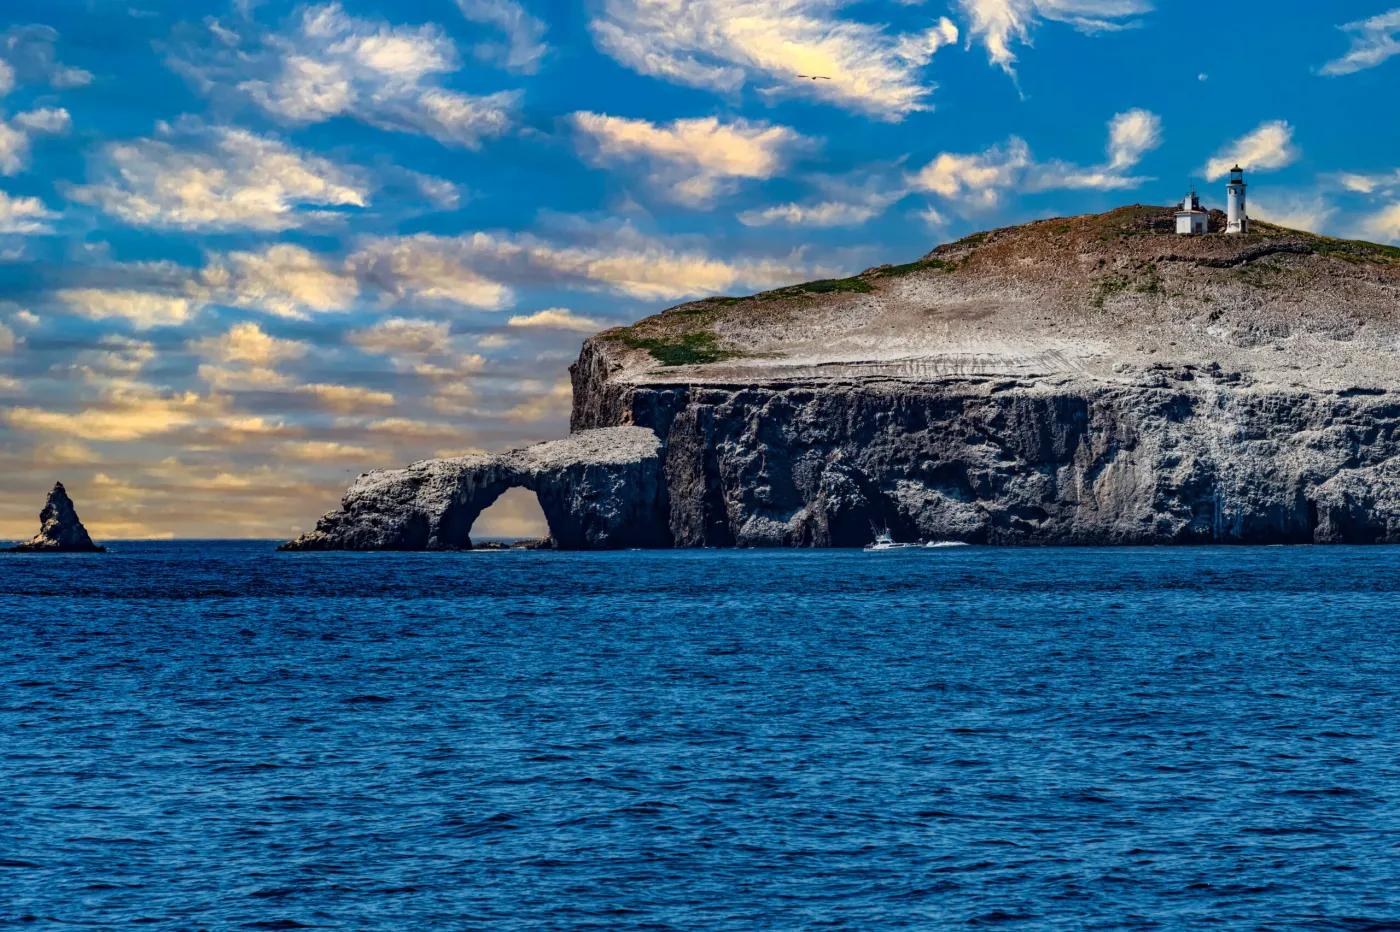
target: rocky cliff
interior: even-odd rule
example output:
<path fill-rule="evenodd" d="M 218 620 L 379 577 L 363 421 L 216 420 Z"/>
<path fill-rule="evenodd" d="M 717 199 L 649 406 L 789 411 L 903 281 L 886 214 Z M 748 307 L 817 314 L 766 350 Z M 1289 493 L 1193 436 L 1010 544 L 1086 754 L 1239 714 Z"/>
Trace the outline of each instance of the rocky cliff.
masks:
<path fill-rule="evenodd" d="M 1173 209 L 1136 206 L 1098 215 L 1050 220 L 969 236 L 904 265 L 875 267 L 851 278 L 810 282 L 747 297 L 717 297 L 682 305 L 587 340 L 574 367 L 573 438 L 499 456 L 438 461 L 360 477 L 342 505 L 291 549 L 468 547 L 471 520 L 509 484 L 536 488 L 559 546 L 854 546 L 886 526 L 898 537 L 1000 544 L 1400 542 L 1400 250 L 1254 224 L 1248 236 L 1171 236 Z"/>
<path fill-rule="evenodd" d="M 39 532 L 27 542 L 11 548 L 12 552 L 32 553 L 87 552 L 105 552 L 105 548 L 94 543 L 78 516 L 74 505 L 62 483 L 58 481 L 48 495 L 44 506 L 39 515 L 41 526 Z"/>
<path fill-rule="evenodd" d="M 470 530 L 478 515 L 510 487 L 525 487 L 536 492 L 555 546 L 566 549 L 607 549 L 667 546 L 670 541 L 664 518 L 668 512 L 662 480 L 659 439 L 652 431 L 632 426 L 579 432 L 569 437 L 507 452 L 419 462 L 402 469 L 378 470 L 360 476 L 345 494 L 340 508 L 322 517 L 314 530 L 282 546 L 282 550 L 446 550 L 471 548 Z"/>
<path fill-rule="evenodd" d="M 751 296 L 697 301 L 589 339 L 573 369 L 575 430 L 627 424 L 651 428 L 664 440 L 669 532 L 680 546 L 849 546 L 869 541 L 873 527 L 890 527 L 896 536 L 1007 544 L 1400 541 L 1400 249 L 1322 238 L 1257 222 L 1246 237 L 1168 235 L 1171 209 L 1133 206 L 1107 214 L 1046 221 L 979 234 L 938 248 L 915 262 Z"/>

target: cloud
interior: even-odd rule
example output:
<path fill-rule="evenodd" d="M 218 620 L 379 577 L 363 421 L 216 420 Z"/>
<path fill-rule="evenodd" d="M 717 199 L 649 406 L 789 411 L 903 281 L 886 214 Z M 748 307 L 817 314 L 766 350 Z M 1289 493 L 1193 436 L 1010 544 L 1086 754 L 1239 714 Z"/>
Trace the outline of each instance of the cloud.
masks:
<path fill-rule="evenodd" d="M 533 422 L 568 411 L 572 402 L 572 387 L 568 381 L 561 381 L 547 387 L 531 381 L 522 385 L 522 394 L 526 394 L 527 398 L 511 408 L 504 415 L 506 420 L 517 422 Z"/>
<path fill-rule="evenodd" d="M 969 42 L 978 41 L 986 48 L 990 62 L 1014 77 L 1016 57 L 1011 47 L 1013 43 L 1029 44 L 1032 30 L 1041 19 L 1067 23 L 1084 32 L 1090 33 L 1125 28 L 1132 24 L 1125 19 L 1150 11 L 1153 6 L 1146 0 L 959 0 L 959 4 L 969 21 Z"/>
<path fill-rule="evenodd" d="M 5 415 L 6 421 L 15 429 L 91 441 L 126 442 L 168 433 L 193 425 L 218 413 L 218 408 L 193 392 L 162 393 L 148 386 L 124 382 L 105 391 L 99 402 L 74 412 L 68 412 L 30 407 L 12 407 Z"/>
<path fill-rule="evenodd" d="M 1369 18 L 1344 24 L 1339 29 L 1351 34 L 1351 47 L 1345 55 L 1324 65 L 1320 70 L 1321 74 L 1333 76 L 1344 75 L 1375 67 L 1400 53 L 1400 7 Z"/>
<path fill-rule="evenodd" d="M 1338 175 L 1337 179 L 1344 189 L 1353 193 L 1372 194 L 1400 188 L 1400 169 L 1389 174 L 1381 175 L 1370 175 L 1354 173 L 1343 173 Z"/>
<path fill-rule="evenodd" d="M 72 288 L 59 290 L 55 296 L 77 315 L 93 320 L 126 319 L 138 330 L 182 324 L 189 320 L 196 308 L 188 298 L 147 291 L 127 289 Z"/>
<path fill-rule="evenodd" d="M 1337 207 L 1329 203 L 1320 194 L 1291 196 L 1271 193 L 1267 199 L 1249 198 L 1249 213 L 1252 218 L 1293 229 L 1314 232 L 1322 232 L 1337 211 Z"/>
<path fill-rule="evenodd" d="M 805 140 L 793 130 L 765 123 L 740 120 L 725 124 L 714 118 L 678 119 L 663 125 L 647 121 L 580 111 L 572 115 L 572 123 L 582 138 L 584 155 L 596 165 L 640 160 L 650 165 L 650 180 L 677 200 L 699 205 L 728 190 L 735 179 L 769 179 L 782 168 L 788 150 Z"/>
<path fill-rule="evenodd" d="M 138 374 L 157 357 L 154 344 L 144 340 L 109 334 L 99 339 L 97 348 L 81 351 L 74 362 L 88 383 L 103 384 L 115 380 L 126 380 Z"/>
<path fill-rule="evenodd" d="M 1161 118 L 1150 111 L 1140 108 L 1114 115 L 1109 125 L 1108 168 L 1115 170 L 1123 170 L 1135 166 L 1145 153 L 1159 147 L 1162 141 Z"/>
<path fill-rule="evenodd" d="M 299 152 L 281 141 L 232 127 L 216 127 L 183 134 L 178 143 L 158 138 L 106 144 L 95 165 L 96 182 L 67 189 L 69 196 L 135 226 L 195 230 L 284 230 L 333 217 L 328 208 L 365 207 L 369 193 L 364 182 L 353 173 L 321 157 Z"/>
<path fill-rule="evenodd" d="M 910 180 L 914 187 L 960 203 L 968 210 L 988 209 L 998 205 L 1005 194 L 1017 191 L 1035 192 L 1053 190 L 1114 190 L 1135 188 L 1148 179 L 1123 174 L 1135 166 L 1146 153 L 1161 144 L 1161 121 L 1157 115 L 1141 108 L 1117 114 L 1108 122 L 1107 162 L 1093 166 L 1082 166 L 1057 160 L 1042 162 L 1035 160 L 1026 142 L 1015 135 L 1002 146 L 993 146 L 979 153 L 941 153 Z"/>
<path fill-rule="evenodd" d="M 282 455 L 298 460 L 317 462 L 345 462 L 364 463 L 372 461 L 377 455 L 373 449 L 362 446 L 331 441 L 316 441 L 290 441 L 280 444 L 278 448 Z"/>
<path fill-rule="evenodd" d="M 448 353 L 451 347 L 450 327 L 444 322 L 403 318 L 390 318 L 365 329 L 351 332 L 348 336 L 350 342 L 364 351 L 385 356 L 414 357 L 424 357 Z"/>
<path fill-rule="evenodd" d="M 444 302 L 490 310 L 506 307 L 513 301 L 513 291 L 499 282 L 487 277 L 476 269 L 476 254 L 480 251 L 492 251 L 495 241 L 485 233 L 456 239 L 421 234 L 403 238 L 386 238 L 372 241 L 350 258 L 351 263 L 362 277 L 384 293 L 398 299 L 416 299 L 436 303 Z"/>
<path fill-rule="evenodd" d="M 579 315 L 565 308 L 547 308 L 530 314 L 512 316 L 508 322 L 509 326 L 519 328 L 534 328 L 557 329 L 588 333 L 592 333 L 603 329 L 604 324 L 597 320 Z"/>
<path fill-rule="evenodd" d="M 72 124 L 68 112 L 61 108 L 44 108 L 18 114 L 8 122 L 0 119 L 0 175 L 14 175 L 28 167 L 33 138 L 38 135 L 51 135 L 65 133 Z"/>
<path fill-rule="evenodd" d="M 1032 162 L 1028 145 L 1019 137 L 1012 137 L 1005 146 L 994 146 L 978 154 L 941 153 L 912 178 L 913 186 L 952 200 L 958 200 L 975 207 L 993 207 Z"/>
<path fill-rule="evenodd" d="M 1400 243 L 1400 201 L 1386 207 L 1364 219 L 1362 223 L 1362 228 L 1366 235 L 1382 242 Z"/>
<path fill-rule="evenodd" d="M 57 59 L 55 49 L 59 34 L 55 29 L 42 25 L 15 26 L 0 34 L 0 56 L 9 72 L 13 86 L 22 83 L 26 84 L 43 83 L 55 89 L 69 89 L 84 86 L 93 80 L 92 74 L 82 69 L 66 66 Z"/>
<path fill-rule="evenodd" d="M 437 25 L 395 26 L 386 21 L 350 16 L 338 2 L 304 7 L 286 32 L 266 36 L 258 49 L 230 48 L 220 39 L 213 49 L 188 49 L 172 62 L 208 94 L 223 93 L 230 87 L 273 117 L 292 124 L 311 124 L 344 116 L 384 130 L 427 135 L 447 145 L 472 148 L 511 129 L 519 94 L 511 91 L 476 96 L 442 87 L 441 78 L 459 69 L 457 50 L 451 39 Z"/>
<path fill-rule="evenodd" d="M 946 17 L 924 32 L 895 35 L 869 23 L 837 18 L 837 0 L 603 0 L 601 11 L 589 23 L 597 44 L 606 53 L 637 72 L 681 84 L 731 93 L 753 83 L 764 93 L 784 96 L 807 95 L 884 120 L 897 121 L 912 112 L 930 109 L 927 99 L 932 89 L 919 74 L 940 47 L 958 41 L 957 29 Z M 831 80 L 809 81 L 797 77 L 802 74 L 827 76 Z"/>
<path fill-rule="evenodd" d="M 1263 171 L 1281 168 L 1291 164 L 1298 156 L 1298 149 L 1292 144 L 1293 127 L 1285 121 L 1278 120 L 1264 123 L 1248 134 L 1222 148 L 1201 170 L 1202 175 L 1213 181 L 1226 175 L 1236 163 L 1249 171 Z"/>
<path fill-rule="evenodd" d="M 17 340 L 13 330 L 0 322 L 0 353 L 8 354 L 14 351 L 17 344 Z"/>
<path fill-rule="evenodd" d="M 39 199 L 34 197 L 16 197 L 0 191 L 0 234 L 27 234 L 48 233 L 52 231 L 48 221 L 56 219 L 58 215 L 47 209 Z"/>
<path fill-rule="evenodd" d="M 472 21 L 495 27 L 505 35 L 505 44 L 483 41 L 474 49 L 481 59 L 499 64 L 508 70 L 530 74 L 535 73 L 549 47 L 542 41 L 546 31 L 545 24 L 527 12 L 514 0 L 456 0 L 463 16 Z"/>
<path fill-rule="evenodd" d="M 575 232 L 580 243 L 550 241 L 530 234 L 474 234 L 452 237 L 424 234 L 373 241 L 350 259 L 363 277 L 388 294 L 401 299 L 455 300 L 459 303 L 489 308 L 505 306 L 513 296 L 503 282 L 533 285 L 557 284 L 605 290 L 641 299 L 667 299 L 717 292 L 739 286 L 767 287 L 799 280 L 810 271 L 793 256 L 786 259 L 761 258 L 731 261 L 711 256 L 698 249 L 642 233 L 630 225 L 595 225 Z"/>
<path fill-rule="evenodd" d="M 370 407 L 387 407 L 395 405 L 395 397 L 390 393 L 368 389 L 363 387 L 321 383 L 302 385 L 299 391 L 312 396 L 324 407 L 333 411 L 351 413 Z"/>
<path fill-rule="evenodd" d="M 263 389 L 284 386 L 290 380 L 276 368 L 281 363 L 301 358 L 309 351 L 310 345 L 304 342 L 278 338 L 270 335 L 255 323 L 245 322 L 235 325 L 222 335 L 208 337 L 189 343 L 189 349 L 208 360 L 198 368 L 198 375 L 213 387 L 224 389 Z"/>
<path fill-rule="evenodd" d="M 11 92 L 14 88 L 16 83 L 16 77 L 13 68 L 9 65 L 4 60 L 0 60 L 0 96 L 4 96 Z"/>
<path fill-rule="evenodd" d="M 279 317 L 305 319 L 310 312 L 347 311 L 358 296 L 359 286 L 353 277 L 332 266 L 305 248 L 288 244 L 276 244 L 257 252 L 233 252 L 213 260 L 202 272 L 202 281 L 219 301 L 236 306 L 261 310 Z"/>

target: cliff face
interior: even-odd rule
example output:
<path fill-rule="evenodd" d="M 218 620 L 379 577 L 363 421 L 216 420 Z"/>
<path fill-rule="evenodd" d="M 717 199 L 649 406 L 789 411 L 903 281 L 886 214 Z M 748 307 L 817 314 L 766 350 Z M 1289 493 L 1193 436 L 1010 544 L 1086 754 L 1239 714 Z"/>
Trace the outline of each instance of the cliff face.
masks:
<path fill-rule="evenodd" d="M 575 430 L 625 424 L 651 428 L 663 439 L 669 534 L 679 546 L 850 546 L 870 541 L 873 527 L 888 527 L 899 537 L 1011 544 L 1400 541 L 1400 356 L 1400 251 L 1315 237 L 1257 223 L 1251 236 L 1186 238 L 1151 234 L 1166 210 L 1131 208 L 1099 216 L 1050 221 L 969 237 L 913 263 L 745 298 L 698 301 L 588 340 L 573 370 Z"/>
<path fill-rule="evenodd" d="M 504 454 L 435 461 L 360 477 L 341 506 L 287 549 L 439 549 L 469 547 L 471 522 L 505 488 L 518 484 L 537 490 L 557 545 L 578 548 L 641 546 L 854 546 L 886 526 L 898 537 L 1004 544 L 1133 544 L 1235 542 L 1400 542 L 1400 249 L 1334 240 L 1254 222 L 1249 236 L 1170 236 L 1173 209 L 1138 206 L 1093 216 L 1044 221 L 970 236 L 905 265 L 877 267 L 848 279 L 811 282 L 753 296 L 692 302 L 587 340 L 575 365 L 571 438 Z"/>

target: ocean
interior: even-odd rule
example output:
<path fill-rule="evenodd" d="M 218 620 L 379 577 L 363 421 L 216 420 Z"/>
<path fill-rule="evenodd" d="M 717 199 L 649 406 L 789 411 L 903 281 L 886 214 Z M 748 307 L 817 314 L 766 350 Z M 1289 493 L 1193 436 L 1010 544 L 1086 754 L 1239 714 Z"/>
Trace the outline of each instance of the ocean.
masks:
<path fill-rule="evenodd" d="M 116 543 L 106 556 L 0 556 L 0 926 L 183 929 L 924 929 L 984 925 L 1032 928 L 1399 928 L 1400 899 L 1400 548 L 948 549 L 865 554 L 860 551 L 380 554 L 279 554 L 266 542 Z"/>

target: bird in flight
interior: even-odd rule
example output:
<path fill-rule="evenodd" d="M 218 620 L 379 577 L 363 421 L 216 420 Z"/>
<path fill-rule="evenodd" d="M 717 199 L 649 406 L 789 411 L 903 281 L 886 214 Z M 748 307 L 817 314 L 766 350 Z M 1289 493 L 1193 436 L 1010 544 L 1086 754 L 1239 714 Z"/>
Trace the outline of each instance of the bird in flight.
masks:
<path fill-rule="evenodd" d="M 815 81 L 820 80 L 831 80 L 830 76 L 816 75 L 812 75 L 798 74 L 797 77 L 803 79 L 807 79 Z"/>

